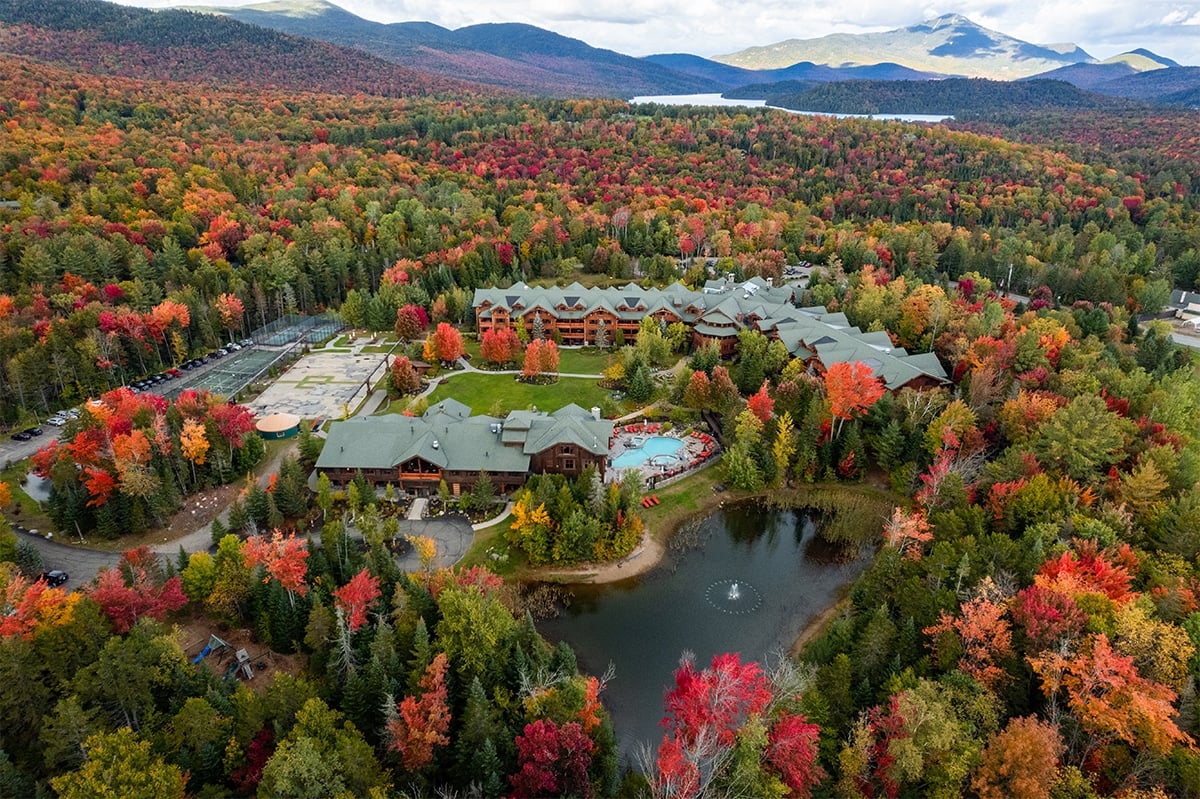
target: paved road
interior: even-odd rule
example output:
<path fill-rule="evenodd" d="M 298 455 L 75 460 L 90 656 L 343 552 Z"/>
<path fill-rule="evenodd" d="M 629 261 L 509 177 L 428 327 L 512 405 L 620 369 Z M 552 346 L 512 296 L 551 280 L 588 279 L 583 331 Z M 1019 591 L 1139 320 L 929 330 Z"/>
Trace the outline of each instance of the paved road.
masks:
<path fill-rule="evenodd" d="M 30 543 L 41 554 L 46 570 L 59 569 L 67 572 L 71 577 L 64 587 L 73 590 L 92 581 L 101 569 L 115 566 L 121 558 L 119 554 L 66 545 L 52 540 L 48 540 L 40 535 L 34 535 L 18 532 L 18 540 Z"/>

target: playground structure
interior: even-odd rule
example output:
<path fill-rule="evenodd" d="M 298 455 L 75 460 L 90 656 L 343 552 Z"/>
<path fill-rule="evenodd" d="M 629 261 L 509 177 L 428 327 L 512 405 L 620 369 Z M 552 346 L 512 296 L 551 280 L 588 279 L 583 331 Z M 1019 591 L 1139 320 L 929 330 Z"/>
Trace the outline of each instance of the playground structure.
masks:
<path fill-rule="evenodd" d="M 253 680 L 254 674 L 250 657 L 246 649 L 240 647 L 235 651 L 231 645 L 214 634 L 210 634 L 209 641 L 192 660 L 193 664 L 198 665 L 204 661 L 211 654 L 217 664 L 227 666 L 222 679 L 227 680 L 239 673 L 247 680 Z"/>

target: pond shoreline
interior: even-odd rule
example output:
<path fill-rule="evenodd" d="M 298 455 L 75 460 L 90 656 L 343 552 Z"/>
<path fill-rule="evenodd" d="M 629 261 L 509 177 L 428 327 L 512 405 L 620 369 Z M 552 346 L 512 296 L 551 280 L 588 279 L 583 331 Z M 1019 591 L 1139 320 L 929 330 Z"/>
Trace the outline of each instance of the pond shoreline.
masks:
<path fill-rule="evenodd" d="M 805 498 L 812 492 L 801 488 L 789 488 L 771 494 L 763 493 L 738 496 L 726 491 L 701 496 L 696 510 L 674 521 L 669 530 L 660 529 L 652 533 L 648 527 L 639 543 L 631 553 L 618 561 L 603 563 L 592 563 L 570 568 L 551 568 L 532 570 L 524 579 L 571 585 L 600 585 L 618 582 L 650 572 L 661 565 L 666 555 L 670 539 L 690 523 L 704 518 L 731 504 L 750 503 L 799 508 L 806 507 Z M 852 584 L 853 579 L 842 586 L 842 597 L 820 612 L 806 623 L 788 649 L 789 656 L 797 657 L 807 644 L 818 637 L 848 607 L 844 595 Z M 867 488 L 881 500 L 890 496 L 890 492 L 868 484 Z"/>

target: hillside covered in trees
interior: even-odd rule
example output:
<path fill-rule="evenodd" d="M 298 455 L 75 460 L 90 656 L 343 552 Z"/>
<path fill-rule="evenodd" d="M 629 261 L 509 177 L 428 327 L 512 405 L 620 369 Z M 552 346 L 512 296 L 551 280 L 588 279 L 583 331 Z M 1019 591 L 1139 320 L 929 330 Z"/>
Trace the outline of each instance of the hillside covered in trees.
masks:
<path fill-rule="evenodd" d="M 20 406 L 51 408 L 97 394 L 219 340 L 222 296 L 239 299 L 250 327 L 287 312 L 340 308 L 349 323 L 390 330 L 403 304 L 425 305 L 436 321 L 469 322 L 469 293 L 477 286 L 585 273 L 625 281 L 638 271 L 652 280 L 674 279 L 679 257 L 717 257 L 722 271 L 780 277 L 784 262 L 837 260 L 850 271 L 869 263 L 952 279 L 969 270 L 997 279 L 1012 264 L 1016 289 L 1048 285 L 1063 302 L 1084 299 L 1158 309 L 1175 273 L 1187 287 L 1196 275 L 1192 200 L 1200 189 L 1191 170 L 1166 160 L 1155 173 L 1113 171 L 1048 150 L 939 128 L 653 107 L 602 101 L 540 102 L 402 100 L 240 90 L 90 76 L 8 57 L 0 185 L 11 207 L 0 210 L 5 233 L 0 252 L 0 418 L 15 420 Z M 189 308 L 181 353 L 158 343 L 144 318 L 165 299 Z"/>
<path fill-rule="evenodd" d="M 1120 109 L 1135 106 L 1133 102 L 1085 91 L 1063 81 L 1040 79 L 1014 82 L 984 79 L 947 78 L 942 80 L 852 80 L 805 85 L 802 81 L 750 86 L 726 92 L 724 96 L 742 99 L 764 99 L 771 106 L 817 112 L 861 114 L 939 114 L 960 117 L 992 112 L 1000 108 L 1008 113 L 1052 109 Z"/>
<path fill-rule="evenodd" d="M 837 543 L 882 549 L 825 631 L 797 659 L 766 668 L 731 655 L 681 666 L 664 701 L 664 738 L 643 776 L 622 771 L 599 675 L 580 674 L 569 645 L 550 646 L 537 634 L 527 597 L 484 570 L 400 572 L 389 548 L 396 522 L 369 489 L 303 494 L 303 467 L 285 462 L 273 492 L 250 491 L 235 533 L 168 566 L 137 548 L 85 589 L 68 595 L 18 572 L 14 537 L 0 535 L 0 677 L 16 689 L 0 692 L 0 791 L 21 795 L 95 796 L 100 786 L 144 786 L 148 796 L 414 796 L 454 790 L 473 796 L 618 795 L 1156 797 L 1200 792 L 1196 682 L 1199 675 L 1200 385 L 1194 360 L 1162 323 L 1138 324 L 1136 315 L 1160 311 L 1173 287 L 1195 288 L 1200 265 L 1194 138 L 1177 118 L 1086 113 L 1106 134 L 1102 142 L 1056 115 L 971 130 L 595 101 L 519 101 L 483 96 L 394 98 L 100 76 L 5 54 L 0 110 L 0 418 L 106 397 L 35 465 L 103 535 L 166 512 L 180 493 L 248 467 L 246 415 L 214 398 L 193 394 L 170 406 L 109 389 L 287 312 L 338 309 L 350 324 L 381 330 L 443 322 L 469 328 L 471 289 L 523 280 L 703 282 L 708 270 L 783 279 L 785 265 L 805 260 L 815 268 L 803 298 L 914 353 L 934 353 L 953 385 L 888 395 L 860 362 L 816 372 L 758 331 L 744 331 L 732 362 L 701 349 L 669 387 L 645 386 L 681 414 L 713 419 L 726 443 L 720 474 L 735 496 L 824 497 L 845 483 L 901 499 L 887 519 L 825 530 Z M 254 690 L 189 662 L 171 623 L 245 631 L 287 667 Z M 256 521 L 306 516 L 323 527 L 320 541 L 255 532 Z M 522 500 L 563 495 L 583 530 L 591 492 L 542 480 Z M 549 513 L 511 534 L 535 551 L 567 521 Z M 141 475 L 171 487 L 165 498 L 109 490 Z"/>

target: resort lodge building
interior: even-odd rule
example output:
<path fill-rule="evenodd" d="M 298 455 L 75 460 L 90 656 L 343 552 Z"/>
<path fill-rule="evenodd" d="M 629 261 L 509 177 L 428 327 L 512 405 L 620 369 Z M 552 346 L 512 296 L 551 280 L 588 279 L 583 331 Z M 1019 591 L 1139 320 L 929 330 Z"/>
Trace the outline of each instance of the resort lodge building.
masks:
<path fill-rule="evenodd" d="M 503 418 L 471 414 L 468 406 L 449 398 L 429 408 L 423 416 L 413 417 L 393 414 L 352 418 L 332 424 L 315 468 L 336 484 L 347 484 L 359 471 L 374 485 L 391 484 L 408 493 L 426 497 L 436 492 L 442 479 L 455 497 L 474 486 L 481 472 L 485 470 L 499 492 L 507 494 L 523 485 L 530 474 L 553 473 L 575 478 L 589 465 L 595 465 L 604 478 L 614 424 L 572 403 L 554 412 L 513 411 Z"/>
<path fill-rule="evenodd" d="M 508 288 L 477 289 L 473 298 L 479 335 L 493 329 L 522 327 L 530 335 L 538 323 L 546 336 L 558 335 L 564 345 L 595 345 L 599 332 L 610 346 L 619 329 L 628 343 L 634 342 L 643 318 L 652 317 L 664 325 L 680 322 L 691 328 L 693 349 L 715 342 L 723 357 L 733 356 L 740 330 L 755 329 L 772 339 L 783 341 L 792 355 L 803 359 L 813 373 L 820 374 L 833 362 L 865 362 L 889 390 L 930 387 L 949 383 L 944 369 L 933 353 L 911 354 L 893 344 L 886 331 L 866 333 L 851 325 L 842 313 L 829 313 L 823 306 L 797 307 L 795 289 L 755 277 L 741 283 L 728 280 L 710 280 L 697 292 L 677 282 L 664 288 L 644 288 L 632 283 L 620 288 L 585 288 L 577 282 L 565 287 L 532 287 L 520 282 Z"/>

